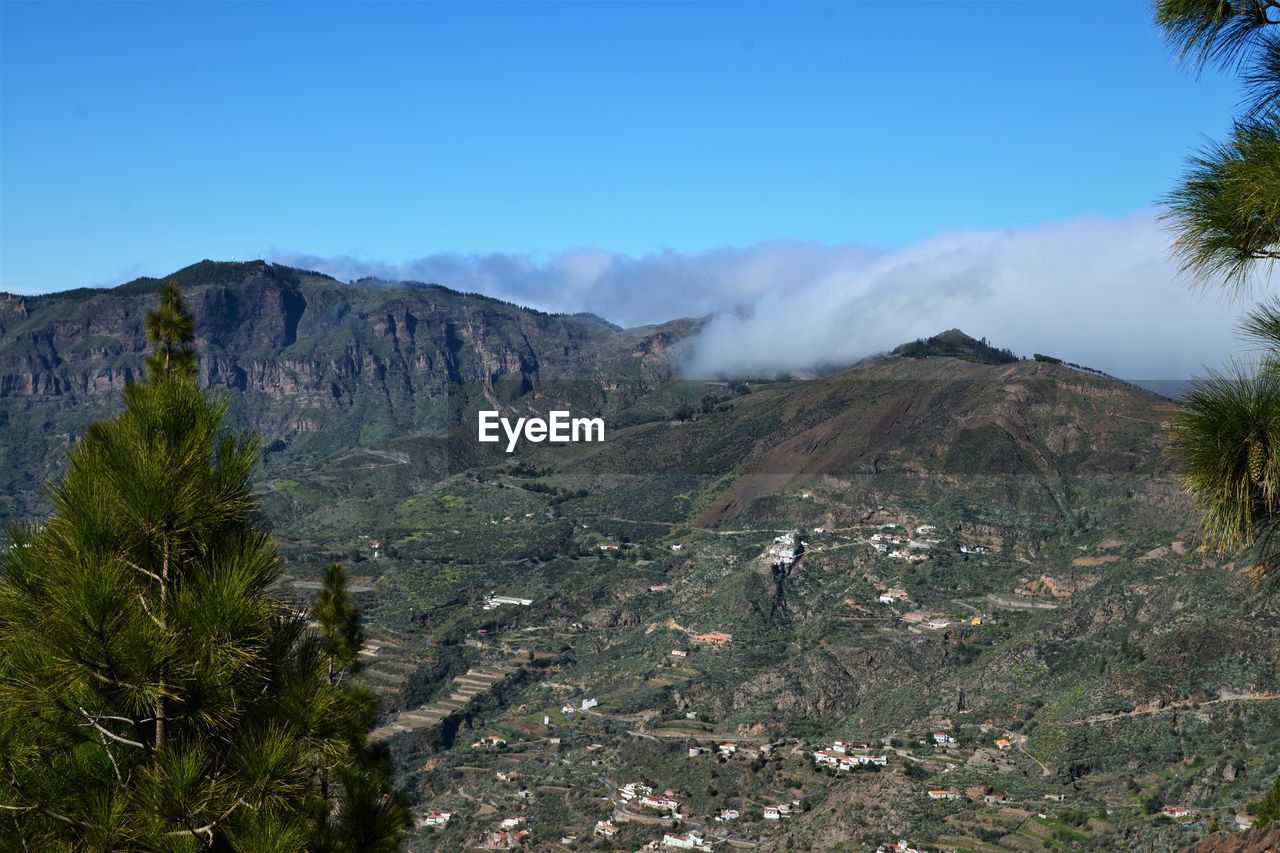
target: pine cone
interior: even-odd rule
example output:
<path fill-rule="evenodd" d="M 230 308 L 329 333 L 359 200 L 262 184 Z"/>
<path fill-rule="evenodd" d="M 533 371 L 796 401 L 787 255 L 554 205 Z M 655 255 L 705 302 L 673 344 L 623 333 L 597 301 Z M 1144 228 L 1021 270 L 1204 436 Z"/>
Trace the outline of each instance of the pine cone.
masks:
<path fill-rule="evenodd" d="M 1248 441 L 1247 462 L 1249 473 L 1254 484 L 1261 485 L 1264 479 L 1267 453 L 1262 443 L 1256 439 L 1251 437 Z"/>

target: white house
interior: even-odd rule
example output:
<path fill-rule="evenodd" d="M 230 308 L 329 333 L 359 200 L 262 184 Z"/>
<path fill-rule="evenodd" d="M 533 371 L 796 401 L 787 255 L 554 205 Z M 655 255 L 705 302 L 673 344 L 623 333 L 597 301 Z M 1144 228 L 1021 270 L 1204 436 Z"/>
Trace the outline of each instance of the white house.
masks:
<path fill-rule="evenodd" d="M 644 794 L 639 797 L 638 802 L 642 807 L 660 811 L 674 812 L 678 810 L 679 803 L 670 797 L 665 795 Z"/>
<path fill-rule="evenodd" d="M 763 806 L 763 819 L 775 821 L 780 821 L 783 816 L 783 812 L 779 806 Z"/>
<path fill-rule="evenodd" d="M 652 793 L 652 788 L 643 784 L 633 782 L 623 785 L 619 790 L 619 796 L 625 801 L 630 801 L 639 795 Z"/>
<path fill-rule="evenodd" d="M 529 606 L 533 603 L 533 599 L 522 598 L 514 596 L 491 594 L 485 598 L 484 610 L 492 610 L 504 605 Z"/>
<path fill-rule="evenodd" d="M 728 822 L 738 820 L 740 817 L 740 812 L 735 809 L 722 809 L 714 819 L 718 822 Z"/>
<path fill-rule="evenodd" d="M 608 821 L 601 820 L 596 823 L 594 830 L 594 834 L 606 838 L 611 838 L 617 835 L 620 830 L 618 826 Z"/>
<path fill-rule="evenodd" d="M 597 699 L 593 698 L 588 698 L 581 701 L 581 710 L 585 711 L 595 707 L 599 704 Z"/>
<path fill-rule="evenodd" d="M 935 800 L 956 800 L 960 799 L 962 795 L 958 790 L 952 789 L 937 789 L 928 791 L 929 798 Z"/>
<path fill-rule="evenodd" d="M 691 832 L 680 834 L 665 833 L 662 840 L 662 846 L 675 849 L 706 850 L 710 849 L 705 843 L 702 837 L 695 832 Z"/>
<path fill-rule="evenodd" d="M 440 810 L 431 810 L 421 817 L 418 818 L 416 822 L 418 827 L 423 827 L 444 826 L 450 821 L 453 815 L 451 812 Z"/>
<path fill-rule="evenodd" d="M 819 750 L 812 753 L 815 761 L 819 765 L 835 767 L 839 766 L 842 756 L 830 750 Z"/>

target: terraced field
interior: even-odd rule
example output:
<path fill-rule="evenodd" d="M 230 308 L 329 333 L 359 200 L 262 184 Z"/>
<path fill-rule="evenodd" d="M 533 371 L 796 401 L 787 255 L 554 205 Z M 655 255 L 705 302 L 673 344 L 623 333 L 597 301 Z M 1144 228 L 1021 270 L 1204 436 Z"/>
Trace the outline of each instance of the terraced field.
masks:
<path fill-rule="evenodd" d="M 439 723 L 452 714 L 462 710 L 476 697 L 486 692 L 516 671 L 517 667 L 509 664 L 495 664 L 489 666 L 470 669 L 465 673 L 454 678 L 451 683 L 452 689 L 448 697 L 394 714 L 389 720 L 374 730 L 371 736 L 374 741 L 388 739 L 397 734 L 419 730 Z"/>

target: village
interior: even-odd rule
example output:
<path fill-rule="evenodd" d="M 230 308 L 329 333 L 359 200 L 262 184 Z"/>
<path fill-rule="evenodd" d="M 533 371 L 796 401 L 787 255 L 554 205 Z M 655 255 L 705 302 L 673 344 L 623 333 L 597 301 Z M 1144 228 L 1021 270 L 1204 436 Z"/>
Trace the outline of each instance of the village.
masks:
<path fill-rule="evenodd" d="M 649 621 L 626 626 L 650 639 L 625 668 L 636 685 L 646 681 L 676 689 L 676 707 L 627 705 L 614 673 L 598 672 L 596 678 L 567 676 L 559 650 L 607 647 L 612 629 L 584 617 L 548 621 L 546 589 L 506 579 L 464 605 L 488 620 L 462 640 L 469 654 L 479 655 L 431 705 L 400 712 L 381 736 L 394 738 L 419 732 L 462 714 L 511 679 L 541 678 L 540 703 L 485 715 L 452 747 L 458 780 L 418 806 L 414 825 L 429 850 L 437 847 L 434 837 L 470 849 L 549 849 L 703 850 L 758 847 L 804 821 L 808 809 L 833 789 L 889 786 L 899 807 L 940 820 L 984 820 L 1053 828 L 1058 811 L 1076 809 L 1076 793 L 1046 776 L 1048 769 L 1029 748 L 1026 733 L 967 717 L 965 708 L 921 726 L 879 728 L 858 738 L 807 739 L 790 736 L 782 725 L 749 734 L 721 723 L 716 712 L 680 697 L 706 675 L 746 651 L 739 621 L 706 609 L 696 620 L 665 615 L 672 606 L 689 607 L 691 568 L 707 562 L 710 540 L 705 533 L 662 543 L 666 557 L 637 559 L 638 546 L 597 522 L 580 524 L 584 547 L 636 575 L 630 595 Z M 752 559 L 797 585 L 832 576 L 834 567 L 852 559 L 859 569 L 840 601 L 849 617 L 878 630 L 919 637 L 991 627 L 1021 608 L 1054 606 L 1017 593 L 945 600 L 911 573 L 950 555 L 977 561 L 989 559 L 998 542 L 946 533 L 929 522 L 900 520 L 848 528 L 820 525 L 804 536 L 797 530 L 773 530 Z M 628 775 L 627 768 L 641 766 L 629 744 L 654 744 L 689 767 L 681 771 L 667 758 L 643 775 Z M 1191 804 L 1162 803 L 1157 816 L 1182 823 L 1205 819 Z M 377 670 L 396 644 L 376 638 L 362 654 Z M 937 849 L 933 843 L 896 837 L 883 839 L 881 850 Z M 562 816 L 568 791 L 589 791 L 596 811 L 576 803 L 567 822 Z M 519 515 L 501 523 L 520 524 Z"/>
<path fill-rule="evenodd" d="M 753 847 L 769 836 L 771 826 L 777 827 L 804 814 L 803 794 L 746 804 L 736 797 L 699 814 L 688 791 L 676 785 L 633 780 L 617 784 L 602 776 L 597 780 L 609 811 L 579 833 L 550 839 L 537 838 L 535 825 L 524 812 L 501 816 L 471 845 L 476 849 L 581 849 L 595 842 L 615 842 L 624 837 L 636 838 L 636 829 L 652 828 L 654 835 L 631 849 L 638 851 L 671 850 L 711 850 L 721 843 L 736 847 Z M 839 739 L 809 744 L 800 741 L 747 739 L 688 741 L 686 760 L 732 762 L 772 761 L 785 765 L 798 761 L 837 778 L 845 774 L 886 772 L 900 774 L 913 765 L 933 766 L 932 776 L 945 775 L 972 763 L 976 756 L 1014 752 L 1025 739 L 1012 732 L 998 732 L 985 725 L 967 726 L 945 721 L 946 728 L 885 735 L 875 740 Z M 1057 789 L 1031 797 L 995 790 L 989 785 L 949 787 L 921 783 L 910 785 L 922 803 L 964 803 L 1003 814 L 1048 821 L 1051 808 L 1068 806 L 1070 794 Z M 457 812 L 434 806 L 417 816 L 416 826 L 432 833 L 447 828 Z M 482 735 L 471 744 L 471 750 L 486 752 L 521 746 L 496 735 Z M 609 748 L 601 741 L 581 745 L 592 766 L 606 769 Z M 1176 804 L 1166 804 L 1160 814 L 1170 819 L 1196 819 L 1199 810 Z M 510 797 L 517 803 L 529 803 L 542 795 L 528 787 L 518 787 Z M 923 849 L 900 839 L 881 845 L 883 852 Z M 577 715 L 600 707 L 594 700 L 583 700 L 571 709 Z M 518 786 L 521 772 L 498 772 L 499 780 Z M 562 750 L 569 742 L 562 737 L 549 740 Z M 599 711 L 598 721 L 609 720 L 611 715 Z"/>

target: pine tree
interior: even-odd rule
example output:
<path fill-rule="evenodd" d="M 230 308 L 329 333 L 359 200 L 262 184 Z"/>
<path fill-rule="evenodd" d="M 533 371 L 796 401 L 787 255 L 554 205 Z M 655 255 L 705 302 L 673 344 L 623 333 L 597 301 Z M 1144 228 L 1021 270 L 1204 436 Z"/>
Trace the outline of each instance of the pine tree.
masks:
<path fill-rule="evenodd" d="M 1156 0 L 1156 19 L 1180 57 L 1198 71 L 1209 65 L 1241 71 L 1249 96 L 1227 142 L 1212 145 L 1192 159 L 1187 174 L 1167 199 L 1167 218 L 1175 234 L 1174 248 L 1185 269 L 1203 283 L 1226 288 L 1234 296 L 1246 295 L 1255 279 L 1267 276 L 1280 256 L 1280 4 L 1272 0 Z M 1280 301 L 1270 296 L 1246 315 L 1243 332 L 1261 346 L 1262 356 L 1256 365 L 1239 365 L 1193 382 L 1172 422 L 1173 455 L 1185 489 L 1203 510 L 1202 527 L 1207 543 L 1222 552 L 1244 552 L 1260 578 L 1280 581 L 1280 379 Z M 1259 826 L 1280 816 L 1280 782 L 1277 778 L 1259 814 Z"/>
<path fill-rule="evenodd" d="M 1227 143 L 1212 145 L 1192 158 L 1187 174 L 1166 200 L 1166 217 L 1175 235 L 1174 248 L 1185 269 L 1201 282 L 1240 296 L 1280 258 L 1280 5 L 1270 0 L 1156 0 L 1155 17 L 1178 56 L 1197 71 L 1212 65 L 1241 72 L 1250 95 Z M 1271 297 L 1257 306 L 1245 317 L 1244 333 L 1261 345 L 1263 357 L 1258 364 L 1236 366 L 1193 383 L 1172 423 L 1175 460 L 1185 488 L 1203 509 L 1203 527 L 1208 543 L 1223 552 L 1251 549 L 1260 574 L 1272 575 L 1280 564 L 1280 549 L 1274 535 L 1280 518 L 1280 303 Z"/>
<path fill-rule="evenodd" d="M 320 624 L 324 650 L 330 662 L 330 679 L 340 680 L 345 672 L 352 674 L 359 668 L 358 653 L 364 642 L 364 634 L 358 610 L 352 602 L 348 592 L 346 575 L 340 564 L 332 564 L 325 569 L 320 589 L 312 606 L 312 613 Z"/>
<path fill-rule="evenodd" d="M 408 816 L 401 798 L 392 791 L 388 757 L 366 743 L 375 702 L 334 673 L 350 672 L 362 639 L 340 569 L 333 580 L 338 615 L 323 614 L 320 637 L 269 592 L 282 573 L 281 559 L 256 513 L 250 479 L 258 457 L 256 443 L 225 428 L 227 402 L 197 387 L 194 324 L 173 284 L 165 284 L 146 328 L 156 350 L 147 358 L 145 381 L 127 386 L 120 415 L 92 424 L 69 453 L 64 480 L 49 490 L 53 512 L 43 523 L 11 532 L 12 543 L 0 556 L 0 847 L 10 849 L 337 851 L 394 850 Z"/>

